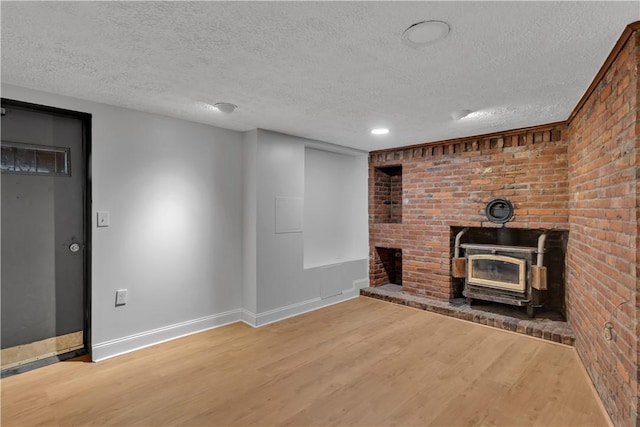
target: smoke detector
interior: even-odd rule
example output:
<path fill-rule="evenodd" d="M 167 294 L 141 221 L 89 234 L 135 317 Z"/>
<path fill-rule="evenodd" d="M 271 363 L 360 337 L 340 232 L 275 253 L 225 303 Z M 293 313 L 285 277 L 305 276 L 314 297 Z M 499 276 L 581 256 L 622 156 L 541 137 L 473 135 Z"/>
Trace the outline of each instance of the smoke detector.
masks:
<path fill-rule="evenodd" d="M 424 21 L 418 22 L 408 27 L 402 34 L 401 39 L 404 44 L 410 47 L 417 49 L 435 43 L 448 35 L 450 31 L 450 27 L 449 24 L 443 21 L 433 20 Z"/>
<path fill-rule="evenodd" d="M 237 105 L 230 103 L 222 102 L 220 102 L 213 105 L 218 110 L 226 114 L 230 114 L 234 112 L 238 107 Z"/>

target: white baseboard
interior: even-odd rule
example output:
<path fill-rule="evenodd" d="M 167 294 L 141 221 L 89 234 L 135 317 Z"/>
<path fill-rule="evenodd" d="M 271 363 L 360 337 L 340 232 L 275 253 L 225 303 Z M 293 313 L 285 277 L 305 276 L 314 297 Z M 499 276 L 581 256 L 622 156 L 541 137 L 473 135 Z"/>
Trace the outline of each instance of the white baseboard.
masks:
<path fill-rule="evenodd" d="M 252 327 L 256 327 L 257 321 L 257 315 L 254 313 L 250 311 L 245 309 L 241 309 L 241 321 Z"/>
<path fill-rule="evenodd" d="M 253 327 L 258 327 L 262 326 L 358 297 L 360 289 L 368 286 L 368 278 L 354 281 L 353 288 L 341 293 L 324 299 L 316 298 L 296 303 L 257 314 L 245 309 L 237 309 L 152 330 L 92 345 L 92 360 L 96 362 L 137 350 L 171 340 L 218 327 L 241 321 Z"/>
<path fill-rule="evenodd" d="M 92 360 L 96 362 L 154 345 L 167 341 L 211 329 L 237 322 L 243 319 L 243 310 L 237 309 L 160 328 L 92 345 Z"/>
<path fill-rule="evenodd" d="M 354 288 L 354 289 L 359 291 L 359 290 L 364 288 L 369 287 L 369 280 L 370 279 L 367 278 L 363 279 L 357 280 L 353 282 Z"/>
<path fill-rule="evenodd" d="M 352 299 L 358 297 L 359 293 L 359 288 L 354 288 L 324 299 L 316 298 L 296 303 L 257 314 L 244 310 L 243 313 L 242 321 L 251 326 L 255 327 L 259 327 L 292 317 Z"/>

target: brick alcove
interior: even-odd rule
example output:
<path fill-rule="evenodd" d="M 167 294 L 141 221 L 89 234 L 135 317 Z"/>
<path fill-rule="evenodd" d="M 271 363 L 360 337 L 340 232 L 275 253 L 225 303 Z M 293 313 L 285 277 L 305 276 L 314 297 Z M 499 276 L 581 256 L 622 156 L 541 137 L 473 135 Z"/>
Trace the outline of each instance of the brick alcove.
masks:
<path fill-rule="evenodd" d="M 379 262 L 371 266 L 371 272 L 373 286 L 377 286 L 387 284 L 391 284 L 402 285 L 402 249 L 396 248 L 390 248 L 376 247 L 375 249 L 378 256 L 377 258 Z"/>
<path fill-rule="evenodd" d="M 378 167 L 374 169 L 373 201 L 372 212 L 374 222 L 379 223 L 402 223 L 402 166 L 387 166 L 385 167 Z"/>

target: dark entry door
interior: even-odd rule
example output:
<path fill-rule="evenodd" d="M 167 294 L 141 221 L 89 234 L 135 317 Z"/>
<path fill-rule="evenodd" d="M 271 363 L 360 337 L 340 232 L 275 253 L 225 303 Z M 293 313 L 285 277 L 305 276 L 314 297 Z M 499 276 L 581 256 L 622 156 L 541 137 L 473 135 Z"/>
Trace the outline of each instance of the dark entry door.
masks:
<path fill-rule="evenodd" d="M 45 358 L 85 348 L 85 265 L 86 253 L 84 188 L 86 180 L 85 148 L 84 137 L 88 119 L 4 100 L 2 104 L 1 151 L 1 330 L 2 366 L 4 370 Z"/>

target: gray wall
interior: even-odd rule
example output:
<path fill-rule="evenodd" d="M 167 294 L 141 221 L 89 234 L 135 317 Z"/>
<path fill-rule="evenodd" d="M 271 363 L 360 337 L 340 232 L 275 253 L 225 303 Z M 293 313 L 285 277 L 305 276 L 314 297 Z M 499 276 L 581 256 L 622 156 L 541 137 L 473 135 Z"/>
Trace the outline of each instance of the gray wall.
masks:
<path fill-rule="evenodd" d="M 257 292 L 256 285 L 257 281 L 256 262 L 257 254 L 256 243 L 257 207 L 256 192 L 257 180 L 256 182 L 257 164 L 257 130 L 253 130 L 244 133 L 244 193 L 243 220 L 244 224 L 243 233 L 243 308 L 250 313 L 257 314 Z"/>
<path fill-rule="evenodd" d="M 305 196 L 304 209 L 304 264 L 306 268 L 368 257 L 368 215 L 367 206 L 368 202 L 366 183 L 368 178 L 367 171 L 367 155 L 351 155 L 310 148 L 305 148 L 304 187 Z"/>
<path fill-rule="evenodd" d="M 242 272 L 243 145 L 240 133 L 195 123 L 119 108 L 2 84 L 2 97 L 86 112 L 93 115 L 92 167 L 93 219 L 98 211 L 110 211 L 111 227 L 93 228 L 92 279 L 92 341 L 96 360 L 199 328 L 213 326 L 216 322 L 230 320 L 219 315 L 241 308 Z M 115 290 L 125 288 L 129 290 L 129 303 L 115 308 Z"/>
<path fill-rule="evenodd" d="M 93 115 L 92 187 L 94 220 L 97 211 L 110 211 L 111 227 L 98 229 L 93 223 L 92 284 L 92 357 L 98 360 L 186 334 L 240 320 L 257 326 L 357 296 L 359 287 L 367 285 L 368 251 L 349 250 L 350 258 L 311 268 L 304 267 L 304 232 L 275 234 L 275 198 L 282 196 L 304 199 L 305 148 L 327 149 L 356 156 L 354 174 L 348 174 L 356 206 L 348 212 L 349 220 L 364 238 L 350 248 L 367 248 L 367 154 L 319 142 L 262 130 L 254 130 L 243 134 L 214 127 L 85 101 L 7 85 L 2 85 L 3 97 L 86 112 Z M 129 303 L 115 308 L 115 290 L 129 289 Z M 327 255 L 333 261 L 344 252 L 340 247 L 335 256 Z M 316 171 L 314 179 L 323 179 Z"/>
<path fill-rule="evenodd" d="M 255 171 L 245 169 L 245 179 L 255 180 L 255 189 L 245 185 L 245 200 L 255 199 L 255 231 L 245 223 L 245 233 L 256 235 L 248 237 L 256 242 L 255 256 L 247 265 L 255 265 L 256 312 L 251 313 L 257 317 L 249 322 L 258 325 L 355 296 L 358 291 L 354 286 L 366 286 L 368 278 L 367 154 L 353 150 L 346 150 L 348 159 L 338 163 L 352 167 L 351 174 L 341 170 L 341 175 L 350 179 L 343 184 L 352 192 L 353 205 L 345 206 L 344 215 L 349 217 L 342 222 L 353 227 L 353 233 L 342 242 L 344 248 L 336 246 L 334 256 L 326 254 L 325 262 L 304 268 L 305 237 L 308 231 L 304 222 L 304 210 L 299 211 L 303 225 L 301 232 L 275 233 L 276 216 L 275 201 L 277 197 L 290 197 L 303 199 L 306 206 L 305 185 L 305 151 L 309 148 L 333 150 L 338 147 L 303 138 L 258 129 L 250 139 L 245 138 L 258 161 L 254 163 Z M 314 203 L 323 198 L 329 203 L 334 201 L 333 186 L 326 193 L 313 195 Z M 337 164 L 323 172 L 330 181 L 329 175 L 342 168 Z M 311 174 L 314 180 L 322 180 L 322 172 L 316 170 Z M 325 229 L 336 225 L 329 216 Z M 328 157 L 335 157 L 343 154 L 333 153 Z M 245 249 L 245 256 L 254 254 Z"/>

